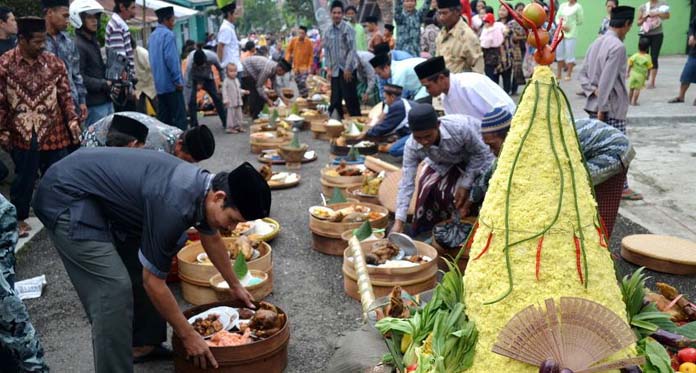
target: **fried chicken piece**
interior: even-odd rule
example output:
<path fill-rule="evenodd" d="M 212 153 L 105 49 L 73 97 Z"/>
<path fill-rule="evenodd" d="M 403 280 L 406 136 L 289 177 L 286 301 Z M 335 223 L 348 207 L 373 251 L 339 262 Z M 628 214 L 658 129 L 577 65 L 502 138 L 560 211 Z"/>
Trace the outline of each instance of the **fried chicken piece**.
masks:
<path fill-rule="evenodd" d="M 273 173 L 271 165 L 267 164 L 266 164 L 264 165 L 263 165 L 259 171 L 259 172 L 264 179 L 264 180 L 269 181 L 273 175 Z"/>
<path fill-rule="evenodd" d="M 255 335 L 261 338 L 266 338 L 276 333 L 285 325 L 286 319 L 286 315 L 279 312 L 276 307 L 266 302 L 261 302 L 258 309 L 249 324 L 249 328 L 253 331 Z"/>

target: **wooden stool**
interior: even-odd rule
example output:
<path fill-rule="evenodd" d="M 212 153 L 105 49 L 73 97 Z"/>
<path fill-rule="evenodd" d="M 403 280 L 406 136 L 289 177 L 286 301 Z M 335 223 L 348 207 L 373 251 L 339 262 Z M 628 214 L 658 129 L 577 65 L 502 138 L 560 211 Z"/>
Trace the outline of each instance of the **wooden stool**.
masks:
<path fill-rule="evenodd" d="M 621 253 L 622 257 L 631 263 L 651 269 L 656 271 L 680 275 L 696 275 L 696 243 L 675 237 L 647 234 L 631 235 L 623 238 L 621 245 Z"/>

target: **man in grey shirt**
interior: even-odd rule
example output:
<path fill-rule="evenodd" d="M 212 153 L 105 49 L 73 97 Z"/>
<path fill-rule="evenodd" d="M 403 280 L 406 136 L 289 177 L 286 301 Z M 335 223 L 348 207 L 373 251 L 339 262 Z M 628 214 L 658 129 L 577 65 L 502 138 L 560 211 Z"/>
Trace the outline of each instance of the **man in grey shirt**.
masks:
<path fill-rule="evenodd" d="M 108 147 L 81 149 L 53 165 L 43 177 L 38 187 L 33 204 L 35 213 L 46 227 L 50 237 L 58 251 L 92 325 L 95 372 L 132 371 L 133 358 L 132 343 L 133 304 L 132 287 L 127 268 L 118 253 L 117 242 L 130 241 L 125 247 L 135 252 L 142 267 L 143 286 L 153 305 L 181 339 L 187 352 L 197 366 L 218 366 L 207 344 L 185 319 L 165 281 L 182 236 L 189 227 L 194 226 L 201 234 L 201 242 L 210 260 L 230 286 L 231 296 L 252 307 L 252 298 L 233 273 L 226 246 L 217 230 L 233 228 L 237 223 L 269 216 L 271 201 L 270 189 L 262 177 L 248 162 L 229 173 L 223 172 L 215 175 L 168 154 L 140 149 Z"/>

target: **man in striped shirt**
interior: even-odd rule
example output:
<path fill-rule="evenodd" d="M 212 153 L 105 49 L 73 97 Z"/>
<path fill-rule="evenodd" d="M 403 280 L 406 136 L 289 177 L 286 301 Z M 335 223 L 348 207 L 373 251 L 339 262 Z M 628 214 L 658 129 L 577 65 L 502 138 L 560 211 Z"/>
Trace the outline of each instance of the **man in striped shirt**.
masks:
<path fill-rule="evenodd" d="M 106 27 L 105 34 L 105 45 L 108 51 L 110 49 L 117 53 L 126 56 L 128 61 L 128 81 L 135 81 L 135 64 L 134 51 L 132 46 L 131 35 L 126 21 L 135 17 L 135 4 L 134 0 L 115 0 L 114 11 L 111 18 Z M 118 105 L 115 101 L 114 108 L 116 112 L 128 110 L 128 105 Z"/>
<path fill-rule="evenodd" d="M 265 84 L 270 79 L 273 88 L 284 102 L 287 100 L 278 89 L 275 78 L 277 76 L 282 76 L 291 71 L 292 67 L 286 60 L 281 58 L 277 63 L 271 59 L 261 56 L 252 56 L 245 59 L 242 63 L 244 67 L 244 72 L 242 80 L 242 88 L 250 91 L 249 100 L 250 112 L 252 119 L 256 119 L 263 109 L 265 103 L 270 107 L 274 106 L 274 101 L 269 98 L 265 90 Z"/>

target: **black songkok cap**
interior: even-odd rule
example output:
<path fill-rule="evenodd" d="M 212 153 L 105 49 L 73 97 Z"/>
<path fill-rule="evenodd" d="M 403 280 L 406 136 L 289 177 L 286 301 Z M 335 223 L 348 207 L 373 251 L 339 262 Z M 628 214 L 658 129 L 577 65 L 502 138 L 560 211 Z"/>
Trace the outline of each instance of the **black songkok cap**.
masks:
<path fill-rule="evenodd" d="M 385 53 L 386 54 L 379 54 L 375 56 L 369 61 L 373 68 L 383 67 L 383 66 L 391 64 L 390 63 L 390 59 L 389 55 Z"/>
<path fill-rule="evenodd" d="M 27 35 L 33 33 L 42 33 L 46 32 L 46 27 L 44 18 L 32 17 L 23 17 L 21 18 L 17 18 L 18 34 L 23 35 Z"/>
<path fill-rule="evenodd" d="M 364 18 L 364 22 L 367 23 L 378 23 L 378 17 L 373 15 L 369 16 L 367 16 Z"/>
<path fill-rule="evenodd" d="M 271 192 L 268 183 L 254 167 L 246 161 L 245 163 L 229 173 L 227 191 L 228 196 L 244 218 L 248 221 L 264 218 L 268 216 L 270 212 L 271 202 Z"/>
<path fill-rule="evenodd" d="M 283 58 L 280 58 L 278 62 L 278 65 L 283 68 L 286 72 L 290 72 L 292 70 L 292 66 L 291 65 L 288 61 Z"/>
<path fill-rule="evenodd" d="M 205 160 L 211 157 L 215 150 L 215 140 L 213 135 L 209 128 L 205 125 L 202 125 L 189 129 L 184 133 L 183 138 L 186 148 L 195 161 L 198 162 Z"/>
<path fill-rule="evenodd" d="M 163 7 L 156 10 L 155 11 L 156 14 L 159 20 L 166 20 L 174 16 L 174 8 L 170 6 L 166 6 L 168 7 Z"/>
<path fill-rule="evenodd" d="M 611 15 L 610 20 L 634 20 L 635 16 L 635 8 L 630 6 L 617 6 L 611 10 Z"/>
<path fill-rule="evenodd" d="M 401 95 L 403 91 L 403 87 L 395 84 L 387 83 L 384 86 L 384 92 L 387 93 L 398 95 L 400 96 Z"/>
<path fill-rule="evenodd" d="M 428 104 L 414 104 L 408 115 L 408 119 L 409 127 L 412 132 L 428 130 L 436 128 L 438 124 L 438 117 L 436 112 L 432 105 Z"/>
<path fill-rule="evenodd" d="M 68 0 L 41 0 L 41 6 L 43 10 L 58 7 L 69 7 L 70 5 L 70 1 Z"/>
<path fill-rule="evenodd" d="M 393 26 L 395 25 L 390 24 L 386 24 L 385 23 L 384 28 L 390 31 L 391 32 L 393 32 L 395 27 Z"/>
<path fill-rule="evenodd" d="M 137 120 L 127 116 L 117 114 L 113 116 L 111 124 L 109 128 L 109 132 L 114 131 L 127 135 L 131 136 L 138 140 L 141 143 L 145 143 L 149 132 L 148 127 L 144 124 Z"/>
<path fill-rule="evenodd" d="M 254 41 L 247 41 L 244 48 L 245 51 L 249 51 L 253 49 L 257 45 L 255 45 Z"/>
<path fill-rule="evenodd" d="M 462 6 L 459 0 L 437 0 L 437 7 L 440 9 L 450 8 Z"/>
<path fill-rule="evenodd" d="M 419 79 L 423 79 L 427 78 L 444 71 L 446 67 L 444 57 L 440 56 L 436 57 L 433 57 L 415 66 L 414 69 Z"/>
<path fill-rule="evenodd" d="M 390 48 L 388 43 L 380 43 L 375 46 L 373 52 L 376 55 L 389 53 L 391 49 Z"/>

